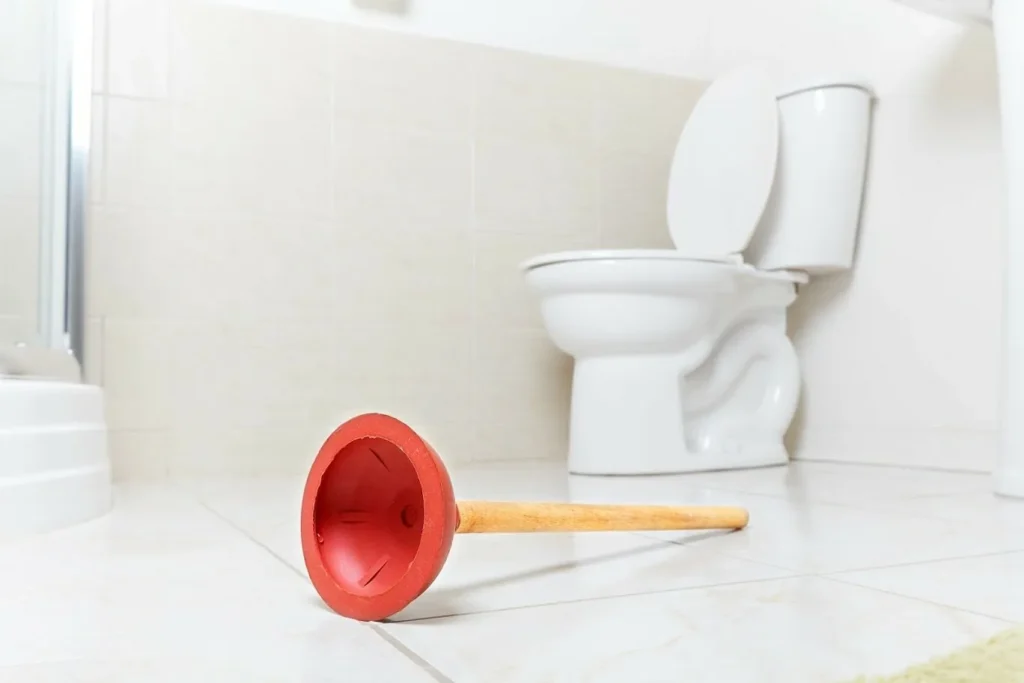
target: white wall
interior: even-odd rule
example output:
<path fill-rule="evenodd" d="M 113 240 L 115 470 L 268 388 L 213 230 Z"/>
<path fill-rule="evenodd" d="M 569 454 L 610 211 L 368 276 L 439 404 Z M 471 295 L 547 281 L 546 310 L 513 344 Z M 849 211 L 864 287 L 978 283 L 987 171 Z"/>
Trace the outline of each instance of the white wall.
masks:
<path fill-rule="evenodd" d="M 392 14 L 365 9 L 367 2 L 402 4 L 400 0 L 347 0 L 224 0 L 231 3 L 690 77 L 709 78 L 749 58 L 772 58 L 789 74 L 829 70 L 866 80 L 878 93 L 869 179 L 856 273 L 851 277 L 815 282 L 803 293 L 794 313 L 794 333 L 806 371 L 805 406 L 793 438 L 801 457 L 908 463 L 986 470 L 993 461 L 997 416 L 1001 314 L 1002 193 L 995 71 L 991 37 L 986 28 L 965 28 L 887 0 L 409 0 L 405 13 Z"/>
<path fill-rule="evenodd" d="M 318 0 L 221 0 L 229 4 L 383 28 L 689 77 L 708 78 L 751 56 L 778 58 L 787 70 L 803 71 L 810 54 L 816 67 L 843 70 L 870 81 L 883 92 L 898 86 L 955 43 L 963 30 L 951 23 L 916 11 L 889 0 L 597 0 Z"/>

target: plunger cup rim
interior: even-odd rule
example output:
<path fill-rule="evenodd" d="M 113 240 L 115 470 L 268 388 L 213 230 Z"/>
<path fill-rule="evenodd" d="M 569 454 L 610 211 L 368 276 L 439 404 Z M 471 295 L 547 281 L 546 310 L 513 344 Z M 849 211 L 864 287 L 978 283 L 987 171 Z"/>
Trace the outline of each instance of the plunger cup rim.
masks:
<path fill-rule="evenodd" d="M 436 578 L 448 556 L 457 524 L 457 509 L 448 472 L 440 458 L 430 445 L 408 425 L 392 416 L 380 413 L 366 413 L 352 418 L 341 425 L 327 438 L 314 460 L 306 480 L 302 499 L 300 535 L 304 561 L 313 586 L 328 607 L 342 615 L 362 621 L 378 621 L 398 613 L 425 591 Z M 354 594 L 335 580 L 324 559 L 316 524 L 317 499 L 325 473 L 338 456 L 349 446 L 362 439 L 383 439 L 398 448 L 414 468 L 423 495 L 423 522 L 419 545 L 407 570 L 395 584 L 380 594 L 369 596 Z"/>

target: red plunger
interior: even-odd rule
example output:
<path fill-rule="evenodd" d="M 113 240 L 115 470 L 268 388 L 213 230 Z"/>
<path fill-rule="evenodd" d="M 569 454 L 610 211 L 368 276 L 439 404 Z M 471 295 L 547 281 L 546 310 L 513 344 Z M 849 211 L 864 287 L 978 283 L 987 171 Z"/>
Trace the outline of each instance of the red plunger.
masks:
<path fill-rule="evenodd" d="M 743 508 L 598 505 L 544 503 L 456 502 L 448 473 L 435 451 L 405 423 L 384 414 L 363 414 L 344 423 L 327 439 L 314 461 L 304 489 L 301 514 L 301 539 L 305 564 L 314 587 L 329 607 L 347 617 L 364 621 L 382 620 L 401 611 L 432 584 L 446 561 L 455 533 L 631 530 L 736 529 L 745 527 L 749 516 Z"/>

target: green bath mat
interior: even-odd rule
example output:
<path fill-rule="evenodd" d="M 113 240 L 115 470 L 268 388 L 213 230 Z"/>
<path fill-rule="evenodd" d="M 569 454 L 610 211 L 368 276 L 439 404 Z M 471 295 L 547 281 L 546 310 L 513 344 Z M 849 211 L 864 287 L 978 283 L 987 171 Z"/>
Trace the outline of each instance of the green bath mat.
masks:
<path fill-rule="evenodd" d="M 862 677 L 849 683 L 1024 683 L 1024 627 L 1018 627 L 996 635 L 990 639 L 920 665 L 913 666 L 902 673 L 889 677 Z"/>

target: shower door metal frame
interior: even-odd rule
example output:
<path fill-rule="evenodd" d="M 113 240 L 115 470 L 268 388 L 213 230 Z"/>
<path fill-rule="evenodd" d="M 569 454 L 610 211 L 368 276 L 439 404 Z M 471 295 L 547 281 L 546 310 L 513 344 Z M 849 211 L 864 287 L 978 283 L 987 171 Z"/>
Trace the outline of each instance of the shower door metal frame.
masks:
<path fill-rule="evenodd" d="M 85 281 L 91 117 L 93 36 L 93 0 L 52 0 L 46 25 L 45 52 L 42 56 L 43 88 L 39 229 L 39 262 L 37 340 L 20 340 L 10 349 L 0 349 L 0 376 L 81 382 L 85 365 Z"/>

